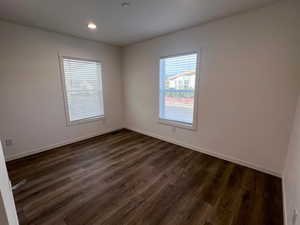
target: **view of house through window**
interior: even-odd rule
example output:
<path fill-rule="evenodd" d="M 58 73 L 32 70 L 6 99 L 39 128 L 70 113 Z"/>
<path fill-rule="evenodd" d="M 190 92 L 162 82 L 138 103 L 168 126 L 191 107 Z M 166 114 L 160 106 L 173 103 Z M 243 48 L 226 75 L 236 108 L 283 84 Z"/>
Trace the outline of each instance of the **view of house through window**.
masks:
<path fill-rule="evenodd" d="M 82 60 L 72 59 L 63 57 L 64 80 L 66 100 L 66 106 L 68 110 L 69 122 L 89 119 L 93 119 L 104 115 L 102 90 L 101 69 L 101 65 L 99 62 Z"/>
<path fill-rule="evenodd" d="M 184 55 L 173 57 L 164 58 L 160 59 L 160 119 L 163 119 L 171 121 L 180 122 L 189 125 L 193 125 L 194 111 L 194 101 L 196 81 L 197 54 L 187 54 L 189 55 Z"/>

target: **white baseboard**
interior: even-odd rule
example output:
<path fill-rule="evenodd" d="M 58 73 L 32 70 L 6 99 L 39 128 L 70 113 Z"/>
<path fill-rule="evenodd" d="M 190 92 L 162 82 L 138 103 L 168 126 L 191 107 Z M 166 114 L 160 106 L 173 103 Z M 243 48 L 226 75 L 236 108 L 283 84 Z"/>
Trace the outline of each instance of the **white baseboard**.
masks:
<path fill-rule="evenodd" d="M 115 131 L 121 130 L 124 128 L 117 128 L 119 129 L 114 129 L 103 132 L 104 131 L 89 134 L 87 135 L 69 139 L 65 140 L 61 142 L 46 146 L 40 147 L 30 151 L 24 152 L 6 157 L 6 162 L 10 161 L 28 156 L 36 154 L 42 152 L 50 150 L 56 148 L 66 145 L 70 144 L 87 139 Z"/>
<path fill-rule="evenodd" d="M 238 164 L 272 175 L 281 178 L 281 174 L 275 171 L 269 170 L 257 165 L 229 156 L 213 151 L 200 147 L 184 143 L 177 140 L 171 138 L 167 138 L 150 132 L 138 129 L 131 127 L 125 127 L 128 129 L 140 133 L 169 142 L 180 146 L 212 156 L 218 158 Z M 90 138 L 115 131 L 123 129 L 124 128 L 115 129 L 111 130 L 98 132 L 83 136 L 69 139 L 63 141 L 55 144 L 41 147 L 34 150 L 13 155 L 7 157 L 5 161 L 9 161 L 21 158 L 35 154 L 53 149 L 59 147 L 69 144 L 84 140 Z"/>
<path fill-rule="evenodd" d="M 275 176 L 281 178 L 281 174 L 279 172 L 270 170 L 254 164 L 249 162 L 244 161 L 236 158 L 219 153 L 215 151 L 210 150 L 200 147 L 184 143 L 174 139 L 161 136 L 154 133 L 128 126 L 125 128 L 148 136 L 149 136 L 165 141 L 171 143 L 196 151 L 215 157 L 221 159 L 235 163 L 246 167 L 254 169 L 261 172 Z"/>
<path fill-rule="evenodd" d="M 285 182 L 285 178 L 283 174 L 282 179 L 282 189 L 283 205 L 283 211 L 284 221 L 284 225 L 285 225 L 289 224 L 287 222 L 287 212 L 286 197 L 286 193 Z"/>

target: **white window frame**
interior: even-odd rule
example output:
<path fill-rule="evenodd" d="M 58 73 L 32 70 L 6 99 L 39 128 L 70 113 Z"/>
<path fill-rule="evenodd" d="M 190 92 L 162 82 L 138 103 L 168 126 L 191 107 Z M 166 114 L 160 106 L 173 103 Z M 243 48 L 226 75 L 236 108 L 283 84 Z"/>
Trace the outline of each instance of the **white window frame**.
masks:
<path fill-rule="evenodd" d="M 93 59 L 76 57 L 58 54 L 59 59 L 60 71 L 62 88 L 63 94 L 63 98 L 65 111 L 66 125 L 69 126 L 86 123 L 92 122 L 105 119 L 105 113 L 104 100 L 103 81 L 103 66 L 101 62 L 101 61 Z M 68 102 L 67 93 L 65 82 L 65 81 L 64 58 L 65 59 L 70 59 L 83 61 L 100 63 L 101 67 L 101 75 L 100 73 L 102 84 L 102 89 L 103 107 L 103 115 L 91 117 L 83 119 L 71 121 L 70 118 Z"/>
<path fill-rule="evenodd" d="M 194 51 L 190 52 L 187 52 L 171 55 L 159 57 L 159 61 L 158 80 L 158 121 L 160 124 L 167 125 L 174 127 L 177 127 L 191 130 L 195 130 L 197 129 L 198 107 L 198 96 L 199 90 L 200 70 L 200 57 L 201 59 L 200 51 Z M 187 123 L 173 120 L 163 119 L 165 118 L 160 118 L 160 108 L 162 103 L 160 101 L 161 97 L 160 96 L 161 84 L 161 80 L 160 73 L 161 75 L 160 61 L 163 59 L 182 56 L 186 55 L 190 55 L 192 54 L 197 54 L 196 66 L 196 70 L 195 75 L 196 76 L 195 81 L 194 103 L 193 114 L 193 120 L 192 124 Z"/>

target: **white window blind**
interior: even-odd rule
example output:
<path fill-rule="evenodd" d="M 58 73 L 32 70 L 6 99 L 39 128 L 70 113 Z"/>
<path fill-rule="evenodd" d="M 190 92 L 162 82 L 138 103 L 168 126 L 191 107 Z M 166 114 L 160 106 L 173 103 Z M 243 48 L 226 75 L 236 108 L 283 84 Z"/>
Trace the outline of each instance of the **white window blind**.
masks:
<path fill-rule="evenodd" d="M 160 103 L 159 112 L 160 119 L 177 122 L 181 123 L 185 125 L 192 126 L 194 122 L 194 114 L 196 79 L 197 54 L 188 54 L 179 56 L 163 58 L 160 59 Z"/>
<path fill-rule="evenodd" d="M 104 116 L 103 99 L 103 95 L 101 73 L 101 65 L 99 62 L 75 59 L 63 57 L 64 81 L 66 104 L 68 114 L 68 118 L 69 122 L 92 119 L 98 118 Z"/>

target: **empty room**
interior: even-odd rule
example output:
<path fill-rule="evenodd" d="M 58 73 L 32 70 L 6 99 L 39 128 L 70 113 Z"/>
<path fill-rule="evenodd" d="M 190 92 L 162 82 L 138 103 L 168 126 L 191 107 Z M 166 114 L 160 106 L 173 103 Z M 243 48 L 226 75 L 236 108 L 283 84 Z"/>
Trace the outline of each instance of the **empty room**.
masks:
<path fill-rule="evenodd" d="M 300 2 L 296 0 L 123 0 L 62 0 L 42 1 L 0 0 L 0 225 L 300 225 Z"/>

